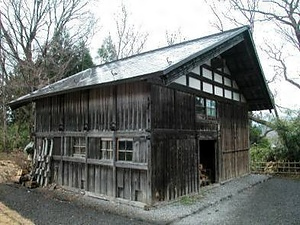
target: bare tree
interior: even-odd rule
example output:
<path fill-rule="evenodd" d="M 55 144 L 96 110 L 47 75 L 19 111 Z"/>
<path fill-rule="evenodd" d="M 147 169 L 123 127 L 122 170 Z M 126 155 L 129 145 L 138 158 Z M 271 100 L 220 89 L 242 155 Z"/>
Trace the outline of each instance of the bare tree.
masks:
<path fill-rule="evenodd" d="M 185 40 L 186 38 L 183 36 L 180 28 L 176 29 L 178 30 L 172 31 L 168 31 L 167 29 L 166 34 L 166 41 L 168 46 L 173 45 L 177 43 L 179 43 Z"/>
<path fill-rule="evenodd" d="M 299 0 L 231 0 L 227 1 L 221 0 L 214 0 L 210 1 L 206 1 L 209 5 L 216 18 L 216 22 L 213 23 L 215 27 L 223 29 L 227 24 L 242 25 L 250 25 L 252 32 L 254 32 L 254 25 L 261 22 L 268 26 L 275 27 L 275 31 L 282 39 L 283 44 L 274 44 L 269 40 L 265 42 L 261 48 L 273 62 L 274 75 L 270 78 L 269 82 L 272 82 L 281 77 L 292 85 L 300 90 L 300 86 L 299 79 L 295 79 L 292 75 L 296 71 L 289 70 L 288 65 L 286 60 L 292 53 L 299 54 L 300 48 L 300 11 Z M 271 129 L 275 129 L 272 123 L 269 122 L 254 114 L 250 114 L 250 119 L 258 123 L 263 124 Z M 276 104 L 275 111 L 275 117 L 280 120 L 278 111 L 276 110 L 283 108 Z M 220 2 L 224 3 L 219 9 L 217 6 Z"/>
<path fill-rule="evenodd" d="M 207 1 L 217 19 L 216 27 L 220 27 L 223 29 L 224 25 L 222 22 L 226 20 L 237 25 L 241 25 L 240 21 L 244 21 L 251 26 L 253 32 L 254 30 L 254 24 L 258 22 L 264 22 L 267 24 L 275 25 L 275 30 L 284 40 L 284 45 L 279 48 L 278 46 L 269 44 L 271 41 L 265 41 L 263 50 L 274 63 L 275 75 L 271 80 L 274 81 L 278 77 L 282 77 L 293 86 L 300 89 L 300 83 L 296 76 L 292 76 L 289 72 L 287 64 L 285 60 L 290 54 L 290 52 L 287 48 L 287 44 L 294 46 L 294 52 L 300 52 L 300 9 L 299 0 L 267 0 L 263 1 L 259 0 L 249 0 L 245 1 L 241 0 L 231 0 L 227 1 L 227 7 L 217 8 L 216 6 L 216 2 L 221 2 L 225 3 L 225 1 L 219 0 Z"/>
<path fill-rule="evenodd" d="M 71 46 L 79 41 L 85 41 L 90 35 L 95 21 L 88 9 L 88 0 L 51 0 L 47 1 L 37 0 L 28 1 L 12 0 L 1 1 L 0 10 L 1 17 L 0 24 L 1 42 L 0 44 L 1 89 L 3 117 L 3 127 L 5 128 L 7 110 L 6 103 L 11 99 L 32 91 L 60 78 L 66 71 L 71 60 L 57 61 L 55 65 L 56 68 L 55 79 L 49 79 L 49 62 L 53 61 L 54 56 L 58 58 L 62 55 L 64 49 L 62 48 L 55 52 L 53 50 L 54 46 L 57 45 L 59 38 L 68 30 L 68 46 Z M 34 109 L 32 107 L 29 113 L 25 107 L 25 114 L 29 115 L 29 120 L 32 120 Z"/>
<path fill-rule="evenodd" d="M 300 4 L 299 0 L 263 0 L 264 7 L 252 9 L 243 5 L 237 4 L 237 10 L 244 12 L 250 13 L 250 12 L 262 15 L 265 19 L 269 21 L 273 21 L 276 25 L 281 34 L 290 42 L 293 43 L 296 48 L 300 51 Z M 232 1 L 234 0 L 229 0 Z"/>
<path fill-rule="evenodd" d="M 219 17 L 221 16 L 236 25 L 240 25 L 241 17 L 246 19 L 247 22 L 251 27 L 253 31 L 255 22 L 266 22 L 270 24 L 275 25 L 277 34 L 281 35 L 285 39 L 285 44 L 291 44 L 296 51 L 300 52 L 300 9 L 299 0 L 267 0 L 263 1 L 259 0 L 249 0 L 245 1 L 241 0 L 230 0 L 228 6 L 225 11 L 219 12 L 221 10 L 216 7 L 215 1 L 210 1 L 209 4 L 214 14 L 217 15 L 217 21 L 224 21 Z M 276 68 L 275 74 L 281 73 L 279 75 L 296 88 L 300 89 L 299 81 L 294 79 L 289 75 L 285 57 L 289 54 L 283 47 L 279 49 L 276 45 L 271 46 L 268 41 L 266 41 L 264 51 L 276 64 L 275 68 Z M 236 15 L 229 13 L 230 9 L 239 13 Z M 219 27 L 223 27 L 223 23 L 222 25 L 216 25 Z"/>
<path fill-rule="evenodd" d="M 136 54 L 140 53 L 143 49 L 148 38 L 148 33 L 141 32 L 136 28 L 135 24 L 131 23 L 130 19 L 130 15 L 125 5 L 123 3 L 121 6 L 121 11 L 116 15 L 115 20 L 115 32 L 111 31 L 111 33 L 104 40 L 101 46 L 98 50 L 98 54 L 102 62 L 106 62 L 115 60 L 127 57 Z"/>
<path fill-rule="evenodd" d="M 212 22 L 212 26 L 213 26 L 217 29 L 222 32 L 224 31 L 224 27 L 229 24 L 233 24 L 236 26 L 249 25 L 253 33 L 254 29 L 255 22 L 259 20 L 264 20 L 256 17 L 257 13 L 256 12 L 259 7 L 260 0 L 228 0 L 230 1 L 224 0 L 205 0 L 206 3 L 210 8 L 216 19 L 216 21 Z M 241 10 L 245 8 L 250 10 Z M 222 7 L 219 6 L 222 5 Z"/>
<path fill-rule="evenodd" d="M 86 8 L 88 3 L 88 0 L 55 0 L 45 1 L 37 0 L 31 1 L 5 0 L 1 7 L 2 16 L 0 26 L 2 36 L 1 50 L 5 61 L 1 60 L 2 72 L 6 74 L 14 74 L 18 73 L 22 75 L 25 84 L 31 91 L 36 88 L 48 84 L 47 73 L 41 64 L 41 58 L 45 59 L 49 58 L 49 51 L 53 45 L 57 42 L 56 38 L 66 30 L 69 30 L 71 45 L 89 36 L 93 23 L 91 15 Z M 61 65 L 59 77 L 64 69 L 65 65 Z"/>

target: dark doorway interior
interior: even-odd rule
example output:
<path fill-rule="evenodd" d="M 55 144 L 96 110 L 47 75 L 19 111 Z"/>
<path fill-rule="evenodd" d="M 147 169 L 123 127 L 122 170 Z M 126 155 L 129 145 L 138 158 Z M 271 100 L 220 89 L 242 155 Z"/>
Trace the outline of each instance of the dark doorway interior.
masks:
<path fill-rule="evenodd" d="M 212 140 L 201 140 L 199 141 L 200 153 L 200 179 L 202 175 L 202 185 L 207 185 L 211 183 L 215 183 L 216 181 L 216 141 Z"/>

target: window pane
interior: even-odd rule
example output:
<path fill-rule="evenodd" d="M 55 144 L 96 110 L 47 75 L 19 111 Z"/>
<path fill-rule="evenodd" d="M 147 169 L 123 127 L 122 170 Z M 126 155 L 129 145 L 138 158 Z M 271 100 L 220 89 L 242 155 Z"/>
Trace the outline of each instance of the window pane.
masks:
<path fill-rule="evenodd" d="M 216 117 L 216 101 L 207 99 L 206 102 L 206 110 L 207 116 Z"/>
<path fill-rule="evenodd" d="M 101 149 L 107 149 L 107 141 L 101 141 Z"/>
<path fill-rule="evenodd" d="M 212 72 L 209 70 L 205 68 L 203 68 L 203 77 L 207 78 L 211 80 L 212 80 Z"/>
<path fill-rule="evenodd" d="M 229 90 L 225 89 L 225 98 L 231 99 L 232 97 L 232 92 Z"/>
<path fill-rule="evenodd" d="M 132 150 L 133 148 L 133 142 L 131 141 L 126 141 L 126 150 Z"/>
<path fill-rule="evenodd" d="M 211 108 L 207 108 L 207 116 L 216 117 L 216 109 Z"/>
<path fill-rule="evenodd" d="M 231 80 L 225 77 L 224 79 L 225 85 L 231 87 Z"/>
<path fill-rule="evenodd" d="M 102 150 L 101 152 L 102 154 L 101 155 L 101 159 L 106 159 L 107 157 L 106 150 Z"/>
<path fill-rule="evenodd" d="M 125 150 L 126 148 L 126 141 L 119 141 L 119 150 Z"/>
<path fill-rule="evenodd" d="M 219 83 L 223 83 L 222 76 L 216 73 L 214 75 L 214 80 Z"/>
<path fill-rule="evenodd" d="M 195 98 L 196 102 L 196 106 L 204 107 L 204 98 L 198 97 Z"/>
<path fill-rule="evenodd" d="M 108 140 L 104 139 L 105 140 L 101 140 L 101 159 L 112 159 L 112 140 Z"/>
<path fill-rule="evenodd" d="M 80 147 L 80 154 L 85 154 L 86 152 L 86 148 L 84 147 Z"/>
<path fill-rule="evenodd" d="M 132 161 L 132 152 L 126 152 L 126 161 Z"/>
<path fill-rule="evenodd" d="M 203 91 L 209 93 L 213 94 L 211 93 L 213 93 L 213 88 L 212 84 L 211 84 L 204 82 L 203 83 Z"/>
<path fill-rule="evenodd" d="M 217 103 L 213 100 L 211 100 L 207 99 L 206 102 L 206 106 L 210 108 L 215 108 L 216 104 Z"/>
<path fill-rule="evenodd" d="M 223 88 L 216 86 L 215 87 L 215 94 L 218 96 L 223 96 Z"/>
<path fill-rule="evenodd" d="M 200 90 L 200 85 L 201 87 L 200 83 L 200 80 L 196 79 L 192 77 L 190 77 L 189 80 L 189 87 L 199 90 Z"/>
<path fill-rule="evenodd" d="M 198 120 L 202 118 L 206 113 L 205 112 L 205 102 L 204 98 L 198 97 L 196 95 L 195 102 L 195 108 L 196 120 Z"/>
<path fill-rule="evenodd" d="M 113 151 L 111 150 L 107 150 L 107 159 L 112 159 L 113 157 Z"/>
<path fill-rule="evenodd" d="M 125 152 L 120 152 L 119 150 L 119 158 L 118 159 L 122 161 L 125 161 Z"/>
<path fill-rule="evenodd" d="M 118 160 L 123 161 L 132 161 L 133 155 L 133 141 L 131 140 L 119 140 L 118 143 Z M 112 158 L 112 155 L 111 156 Z"/>
<path fill-rule="evenodd" d="M 74 137 L 72 138 L 73 146 L 73 156 L 78 157 L 78 156 L 83 157 L 84 157 L 85 153 L 86 153 L 85 138 L 79 137 Z"/>
<path fill-rule="evenodd" d="M 107 144 L 107 149 L 111 149 L 112 150 L 113 149 L 112 145 L 112 141 L 108 141 Z"/>
<path fill-rule="evenodd" d="M 233 92 L 233 99 L 237 101 L 240 101 L 240 94 L 236 92 Z"/>

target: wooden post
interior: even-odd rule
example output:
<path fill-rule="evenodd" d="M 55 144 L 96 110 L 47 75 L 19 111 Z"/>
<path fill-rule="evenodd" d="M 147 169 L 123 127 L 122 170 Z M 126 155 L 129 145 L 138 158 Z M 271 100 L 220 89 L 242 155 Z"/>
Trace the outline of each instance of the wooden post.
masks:
<path fill-rule="evenodd" d="M 88 169 L 89 169 L 88 166 L 87 157 L 88 159 L 88 142 L 87 129 L 85 132 L 85 173 L 84 188 L 85 191 L 88 191 L 89 178 L 88 174 L 89 176 Z M 81 186 L 81 184 L 78 185 Z M 79 182 L 81 182 L 80 180 Z"/>
<path fill-rule="evenodd" d="M 63 151 L 64 145 L 64 136 L 63 136 L 61 131 L 60 141 L 61 139 L 60 148 L 60 163 L 59 170 L 58 181 L 57 181 L 59 185 L 63 185 L 63 162 L 62 157 L 63 159 L 63 155 L 64 149 Z"/>
<path fill-rule="evenodd" d="M 110 125 L 110 128 L 113 132 L 112 140 L 113 142 L 113 194 L 114 196 L 112 197 L 117 197 L 118 193 L 117 192 L 117 171 L 116 167 L 117 153 L 117 143 L 116 132 L 118 124 L 117 123 L 117 86 L 114 86 L 113 89 L 113 114 L 112 121 Z"/>

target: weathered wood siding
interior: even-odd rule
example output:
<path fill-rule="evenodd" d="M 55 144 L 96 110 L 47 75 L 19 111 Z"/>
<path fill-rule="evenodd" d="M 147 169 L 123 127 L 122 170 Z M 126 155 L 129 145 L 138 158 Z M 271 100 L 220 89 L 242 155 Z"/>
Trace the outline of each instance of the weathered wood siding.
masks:
<path fill-rule="evenodd" d="M 128 83 L 91 89 L 42 99 L 36 102 L 36 146 L 42 148 L 42 140 L 45 138 L 54 140 L 52 167 L 52 181 L 64 186 L 72 188 L 79 189 L 101 196 L 118 197 L 134 201 L 150 203 L 151 199 L 150 194 L 150 177 L 148 167 L 150 143 L 147 132 L 150 128 L 151 123 L 150 118 L 150 85 L 145 82 L 138 82 L 134 83 Z M 132 140 L 133 146 L 132 160 L 128 161 L 118 161 L 118 140 Z M 101 140 L 111 140 L 113 148 L 113 157 L 109 159 L 105 159 L 101 158 Z M 84 152 L 74 154 L 74 141 L 77 137 L 82 140 L 81 148 Z"/>
<path fill-rule="evenodd" d="M 219 111 L 220 123 L 220 143 L 222 166 L 221 176 L 221 180 L 227 180 L 234 177 L 240 176 L 244 174 L 249 173 L 249 139 L 248 116 L 248 112 L 247 108 L 245 104 L 241 105 L 234 104 L 230 103 L 224 103 L 220 102 L 218 106 Z"/>
<path fill-rule="evenodd" d="M 152 129 L 165 129 L 190 130 L 194 130 L 195 126 L 195 100 L 193 95 L 191 94 L 180 91 L 176 91 L 175 89 L 167 88 L 162 86 L 152 85 L 151 99 L 153 104 L 152 109 Z"/>
<path fill-rule="evenodd" d="M 90 127 L 90 131 L 91 130 L 110 131 L 110 124 L 114 119 L 113 117 L 115 112 L 114 111 L 114 89 L 113 85 L 108 87 L 101 88 L 95 89 L 91 89 L 89 92 L 89 112 L 88 110 L 90 122 L 89 120 Z"/>
<path fill-rule="evenodd" d="M 219 164 L 215 166 L 216 182 L 226 180 L 249 172 L 249 158 L 248 117 L 246 104 L 212 97 L 217 103 L 217 118 L 209 118 L 196 121 L 195 108 L 195 97 L 198 93 L 166 87 L 145 82 L 135 82 L 97 88 L 45 98 L 37 101 L 36 106 L 36 124 L 37 146 L 41 146 L 43 138 L 54 139 L 52 172 L 52 181 L 67 187 L 79 189 L 101 196 L 106 196 L 144 202 L 150 204 L 164 200 L 171 200 L 183 195 L 200 191 L 199 179 L 200 149 L 199 140 L 210 140 L 216 143 L 214 162 Z M 133 145 L 132 160 L 128 161 L 118 161 L 118 140 L 131 140 Z M 111 140 L 113 148 L 113 157 L 109 159 L 101 159 L 101 140 Z M 74 154 L 74 142 L 76 138 L 81 139 L 83 152 Z"/>
<path fill-rule="evenodd" d="M 199 175 L 198 170 L 199 158 L 197 148 L 196 139 L 194 135 L 188 135 L 172 133 L 165 134 L 161 133 L 153 134 L 152 143 L 153 141 L 152 148 L 152 194 L 154 198 L 154 201 L 162 201 L 175 199 L 180 196 L 186 195 L 191 193 L 195 193 L 199 191 Z"/>
<path fill-rule="evenodd" d="M 196 121 L 195 110 L 195 94 L 161 86 L 153 85 L 151 91 L 152 109 L 151 113 L 152 117 L 151 155 L 152 187 L 152 195 L 154 201 L 170 200 L 180 196 L 199 191 L 199 174 L 198 167 L 200 163 L 200 151 L 199 140 L 207 140 L 216 141 L 215 149 L 211 149 L 215 158 L 211 160 L 216 163 L 214 173 L 217 182 L 240 176 L 249 172 L 249 148 L 248 125 L 248 113 L 246 104 L 212 97 L 217 103 L 217 117 Z"/>
<path fill-rule="evenodd" d="M 183 195 L 197 192 L 199 189 L 199 176 L 198 172 L 199 156 L 197 146 L 197 136 L 195 120 L 195 102 L 194 95 L 173 89 L 155 85 L 153 85 L 151 90 L 152 110 L 152 122 L 151 151 L 152 191 L 153 201 L 160 201 L 171 200 Z"/>
<path fill-rule="evenodd" d="M 137 131 L 141 130 L 145 130 L 150 128 L 150 89 L 149 84 L 141 82 L 131 83 L 119 85 L 117 89 L 117 120 L 118 130 L 133 130 Z"/>

